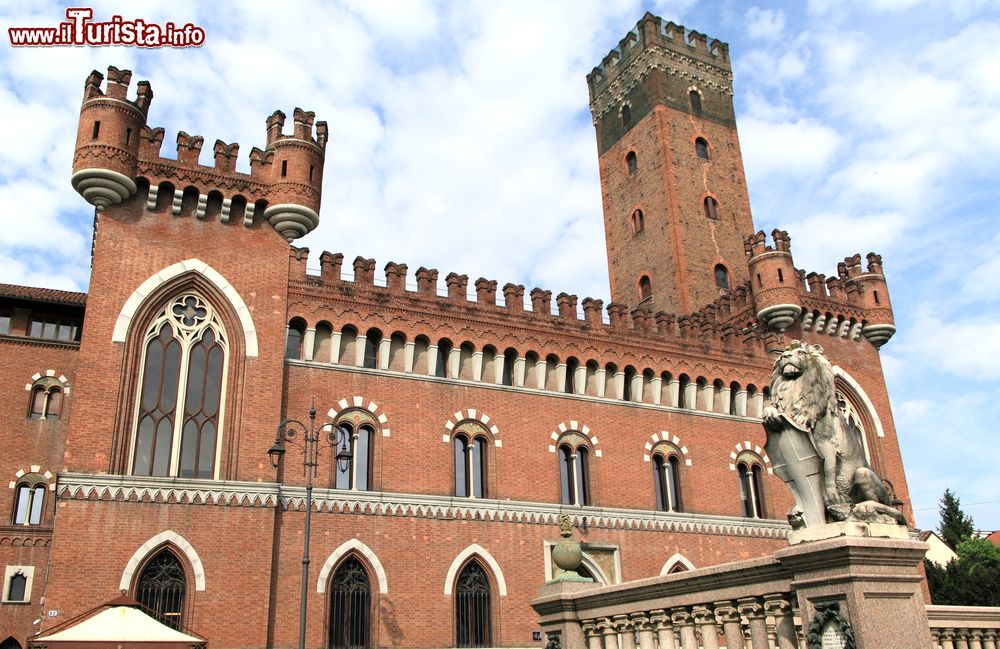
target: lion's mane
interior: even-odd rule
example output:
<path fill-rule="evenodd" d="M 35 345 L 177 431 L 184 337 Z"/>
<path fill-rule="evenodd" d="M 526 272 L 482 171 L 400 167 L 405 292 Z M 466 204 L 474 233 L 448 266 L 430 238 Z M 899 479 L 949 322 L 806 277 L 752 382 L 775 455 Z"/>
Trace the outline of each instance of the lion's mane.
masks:
<path fill-rule="evenodd" d="M 794 341 L 790 347 L 799 351 L 806 359 L 800 375 L 794 378 L 785 377 L 781 371 L 782 357 L 776 359 L 770 384 L 771 402 L 774 407 L 784 414 L 803 430 L 813 432 L 818 422 L 823 422 L 827 417 L 836 413 L 836 400 L 832 367 L 822 352 L 822 348 Z"/>

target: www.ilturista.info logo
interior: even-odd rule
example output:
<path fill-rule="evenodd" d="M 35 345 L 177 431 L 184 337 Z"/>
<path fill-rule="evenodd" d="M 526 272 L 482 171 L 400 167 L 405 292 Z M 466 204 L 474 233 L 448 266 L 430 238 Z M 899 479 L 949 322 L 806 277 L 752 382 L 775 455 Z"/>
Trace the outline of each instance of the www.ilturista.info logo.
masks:
<path fill-rule="evenodd" d="M 14 47 L 95 46 L 120 45 L 150 48 L 169 47 L 199 47 L 205 42 L 205 30 L 190 23 L 180 26 L 171 21 L 164 24 L 151 23 L 141 19 L 125 19 L 119 15 L 113 15 L 109 21 L 92 22 L 93 12 L 92 8 L 67 8 L 65 12 L 66 20 L 53 27 L 8 27 L 9 41 Z"/>

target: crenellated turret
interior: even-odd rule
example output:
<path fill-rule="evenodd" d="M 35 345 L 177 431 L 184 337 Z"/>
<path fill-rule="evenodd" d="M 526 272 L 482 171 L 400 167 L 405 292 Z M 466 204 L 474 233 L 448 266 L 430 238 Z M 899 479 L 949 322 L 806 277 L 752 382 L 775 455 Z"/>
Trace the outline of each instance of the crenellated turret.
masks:
<path fill-rule="evenodd" d="M 796 320 L 802 311 L 799 301 L 799 287 L 796 282 L 797 276 L 790 250 L 790 239 L 787 232 L 775 229 L 772 233 L 773 247 L 766 245 L 766 236 L 762 230 L 746 240 L 745 249 L 747 255 L 754 301 L 758 320 L 771 330 L 782 332 Z"/>
<path fill-rule="evenodd" d="M 108 68 L 106 92 L 100 88 L 105 77 L 98 71 L 92 71 L 85 82 L 84 97 L 81 109 L 71 182 L 74 189 L 96 208 L 101 209 L 132 197 L 137 192 L 136 177 L 140 143 L 140 132 L 145 126 L 148 109 L 154 95 L 148 82 L 142 81 L 137 84 L 137 98 L 133 101 L 126 98 L 132 73 L 112 66 Z"/>
<path fill-rule="evenodd" d="M 286 137 L 282 132 L 286 117 L 281 111 L 275 111 L 267 121 L 267 153 L 271 155 L 270 168 L 272 195 L 272 204 L 265 210 L 264 215 L 274 228 L 290 240 L 300 237 L 314 229 L 318 224 L 323 166 L 327 136 L 327 126 L 325 122 L 316 123 L 314 138 L 313 129 L 315 114 L 296 107 L 293 114 L 294 125 L 292 135 Z"/>
<path fill-rule="evenodd" d="M 865 310 L 867 318 L 860 332 L 876 347 L 880 347 L 892 337 L 896 330 L 886 282 L 883 272 L 881 256 L 870 252 L 866 257 L 867 267 L 863 273 L 859 254 L 845 259 L 844 264 L 847 278 L 842 278 L 846 287 L 857 288 L 856 298 Z"/>
<path fill-rule="evenodd" d="M 201 165 L 199 159 L 205 142 L 202 136 L 178 132 L 176 158 L 161 157 L 164 129 L 147 126 L 147 113 L 153 94 L 147 81 L 138 83 L 136 100 L 126 98 L 132 72 L 109 66 L 106 91 L 100 88 L 105 76 L 95 70 L 87 78 L 79 124 L 72 185 L 89 202 L 100 210 L 129 199 L 137 193 L 140 177 L 149 184 L 148 211 L 166 203 L 174 217 L 186 215 L 185 204 L 198 206 L 193 212 L 200 220 L 215 214 L 223 224 L 237 217 L 249 228 L 261 215 L 290 242 L 318 226 L 324 156 L 328 133 L 326 122 L 314 122 L 314 113 L 295 108 L 292 134 L 283 134 L 285 114 L 277 110 L 267 119 L 266 148 L 250 150 L 250 175 L 235 171 L 239 145 L 216 141 L 213 148 L 214 167 Z M 209 207 L 209 193 L 222 193 L 221 206 Z M 197 190 L 197 200 L 186 204 L 184 193 Z M 163 197 L 164 189 L 172 193 Z"/>

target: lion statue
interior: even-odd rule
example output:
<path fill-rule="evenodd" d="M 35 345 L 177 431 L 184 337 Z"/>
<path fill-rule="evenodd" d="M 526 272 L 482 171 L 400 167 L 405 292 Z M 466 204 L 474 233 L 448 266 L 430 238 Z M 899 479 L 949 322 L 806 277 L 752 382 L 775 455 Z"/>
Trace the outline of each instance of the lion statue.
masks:
<path fill-rule="evenodd" d="M 906 524 L 905 517 L 890 504 L 890 494 L 884 483 L 868 465 L 860 438 L 849 426 L 838 406 L 832 367 L 820 346 L 793 341 L 775 361 L 770 387 L 770 404 L 763 409 L 762 418 L 764 427 L 770 431 L 778 431 L 792 426 L 808 435 L 822 463 L 822 493 L 828 519 L 833 521 L 856 520 L 875 522 Z"/>

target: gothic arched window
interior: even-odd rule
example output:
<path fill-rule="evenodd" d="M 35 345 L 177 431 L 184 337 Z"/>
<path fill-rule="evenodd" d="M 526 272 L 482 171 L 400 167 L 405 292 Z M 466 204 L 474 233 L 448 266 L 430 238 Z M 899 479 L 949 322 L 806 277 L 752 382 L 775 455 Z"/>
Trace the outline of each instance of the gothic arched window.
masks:
<path fill-rule="evenodd" d="M 718 288 L 728 290 L 730 287 L 728 272 L 727 268 L 721 264 L 717 264 L 714 269 L 715 278 L 715 282 Z"/>
<path fill-rule="evenodd" d="M 338 567 L 333 577 L 330 591 L 329 648 L 359 648 L 371 646 L 370 638 L 371 614 L 371 590 L 369 577 L 361 562 L 352 555 Z"/>
<path fill-rule="evenodd" d="M 176 476 L 184 478 L 215 478 L 217 471 L 217 460 L 221 446 L 221 428 L 229 348 L 225 331 L 218 316 L 206 300 L 194 293 L 187 293 L 170 301 L 148 328 L 145 338 L 131 466 L 133 475 Z"/>
<path fill-rule="evenodd" d="M 470 561 L 462 570 L 457 580 L 456 589 L 456 647 L 492 647 L 491 618 L 491 589 L 489 580 L 482 566 L 477 561 Z"/>
<path fill-rule="evenodd" d="M 146 564 L 141 573 L 136 586 L 136 599 L 140 604 L 144 611 L 165 625 L 178 630 L 183 627 L 186 585 L 186 578 L 184 570 L 178 558 L 168 549 L 163 549 Z"/>

